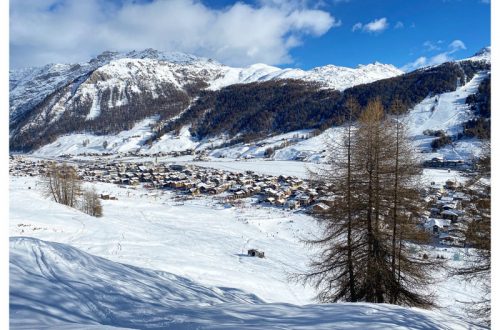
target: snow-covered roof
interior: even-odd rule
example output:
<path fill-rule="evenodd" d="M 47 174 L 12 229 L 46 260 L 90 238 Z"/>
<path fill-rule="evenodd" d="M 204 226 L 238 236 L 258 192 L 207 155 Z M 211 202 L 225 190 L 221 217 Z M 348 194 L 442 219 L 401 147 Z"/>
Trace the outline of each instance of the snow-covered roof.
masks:
<path fill-rule="evenodd" d="M 439 228 L 448 227 L 451 225 L 451 220 L 445 219 L 430 218 L 425 224 L 424 227 L 426 228 L 430 228 L 434 226 L 438 226 Z"/>
<path fill-rule="evenodd" d="M 443 215 L 450 215 L 457 216 L 459 215 L 455 212 L 451 210 L 445 210 L 440 213 Z"/>

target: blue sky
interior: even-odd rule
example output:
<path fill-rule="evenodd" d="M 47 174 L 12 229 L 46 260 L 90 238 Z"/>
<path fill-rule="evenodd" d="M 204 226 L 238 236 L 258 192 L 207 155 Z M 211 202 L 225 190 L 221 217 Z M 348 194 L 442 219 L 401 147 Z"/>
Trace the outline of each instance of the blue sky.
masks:
<path fill-rule="evenodd" d="M 469 56 L 490 43 L 490 4 L 485 0 L 323 0 L 319 1 L 299 0 L 251 0 L 247 1 L 215 0 L 10 0 L 10 64 L 12 68 L 45 64 L 50 62 L 69 63 L 85 61 L 105 50 L 125 51 L 152 48 L 167 51 L 179 51 L 212 58 L 229 65 L 243 66 L 259 62 L 282 67 L 299 67 L 305 69 L 328 64 L 332 64 L 352 67 L 376 61 L 393 64 L 407 70 Z"/>
<path fill-rule="evenodd" d="M 300 66 L 309 67 L 331 63 L 347 66 L 354 66 L 358 64 L 376 61 L 393 64 L 399 67 L 414 61 L 423 56 L 429 58 L 450 50 L 447 46 L 455 40 L 461 40 L 467 49 L 457 51 L 449 57 L 460 58 L 472 55 L 482 47 L 490 45 L 490 4 L 475 0 L 353 0 L 325 6 L 326 9 L 342 21 L 342 26 L 331 29 L 324 35 L 318 38 L 309 38 L 304 47 L 292 49 L 291 54 Z M 359 22 L 363 24 L 386 17 L 389 26 L 383 31 L 376 33 L 371 33 L 361 30 L 352 31 L 352 27 Z"/>

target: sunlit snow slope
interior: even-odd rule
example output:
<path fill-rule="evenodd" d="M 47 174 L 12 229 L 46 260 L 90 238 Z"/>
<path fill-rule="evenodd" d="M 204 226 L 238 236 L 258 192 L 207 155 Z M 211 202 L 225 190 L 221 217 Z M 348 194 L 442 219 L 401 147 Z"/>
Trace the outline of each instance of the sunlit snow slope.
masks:
<path fill-rule="evenodd" d="M 430 151 L 430 146 L 435 137 L 423 134 L 426 131 L 433 131 L 442 130 L 448 135 L 455 136 L 459 133 L 463 132 L 462 124 L 473 117 L 473 113 L 465 102 L 468 96 L 477 92 L 479 84 L 488 76 L 489 72 L 482 72 L 477 74 L 466 84 L 457 88 L 456 91 L 430 96 L 425 99 L 411 110 L 406 119 L 406 123 L 409 129 L 410 136 L 415 140 L 415 145 L 421 150 Z M 481 143 L 475 139 L 464 139 L 444 148 L 438 150 L 438 153 L 429 153 L 428 158 L 433 157 L 439 154 L 448 159 L 466 159 L 479 153 Z"/>

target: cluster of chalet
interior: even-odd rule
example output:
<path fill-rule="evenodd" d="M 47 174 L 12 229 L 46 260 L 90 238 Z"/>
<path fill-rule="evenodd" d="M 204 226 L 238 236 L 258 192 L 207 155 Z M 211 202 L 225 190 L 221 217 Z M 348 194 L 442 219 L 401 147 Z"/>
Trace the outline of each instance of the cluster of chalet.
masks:
<path fill-rule="evenodd" d="M 16 156 L 10 156 L 9 167 L 9 174 L 13 176 L 36 176 L 43 175 L 46 171 L 48 167 L 48 163 L 44 161 L 40 160 L 36 161 L 22 157 Z"/>
<path fill-rule="evenodd" d="M 171 164 L 160 164 L 156 165 L 151 162 L 139 162 L 133 163 L 111 162 L 109 163 L 94 163 L 86 165 L 84 169 L 79 172 L 83 179 L 87 181 L 99 181 L 124 185 L 136 185 L 143 184 L 146 188 L 167 189 L 173 189 L 184 195 L 196 196 L 201 194 L 218 195 L 228 201 L 251 197 L 258 197 L 259 201 L 265 203 L 290 209 L 297 209 L 303 207 L 310 207 L 314 210 L 326 211 L 329 207 L 330 199 L 320 196 L 322 189 L 309 187 L 308 183 L 295 177 L 262 175 L 249 171 L 243 173 L 226 171 L 189 165 Z"/>
<path fill-rule="evenodd" d="M 147 162 L 130 162 L 97 160 L 90 162 L 79 162 L 77 169 L 79 176 L 85 181 L 91 182 L 96 181 L 128 186 L 134 186 L 141 185 L 147 188 L 158 189 L 173 189 L 184 195 L 196 196 L 201 194 L 218 195 L 227 202 L 250 197 L 255 197 L 261 203 L 293 210 L 301 208 L 313 212 L 319 213 L 328 211 L 333 204 L 334 199 L 326 193 L 327 186 L 317 187 L 312 187 L 309 182 L 290 176 L 276 176 L 257 174 L 251 171 L 243 173 L 226 171 L 190 165 L 171 164 Z M 17 157 L 11 160 L 11 169 L 20 173 L 35 175 L 43 174 L 49 163 L 44 161 L 34 161 Z M 12 172 L 16 176 L 16 172 Z"/>
<path fill-rule="evenodd" d="M 462 160 L 447 160 L 443 158 L 445 157 L 439 156 L 423 162 L 423 166 L 429 168 L 438 168 L 459 169 L 463 169 L 467 167 L 468 165 Z"/>
<path fill-rule="evenodd" d="M 469 204 L 470 198 L 466 192 L 462 191 L 461 187 L 457 185 L 454 181 L 447 181 L 445 185 L 439 185 L 432 183 L 426 194 L 430 207 L 424 214 L 422 220 L 422 224 L 427 231 L 433 234 L 436 240 L 443 245 L 460 246 L 465 246 L 465 232 L 467 228 L 469 219 L 466 215 L 465 209 Z"/>
<path fill-rule="evenodd" d="M 77 154 L 77 156 L 91 157 L 112 156 L 116 156 L 117 158 L 128 157 L 178 157 L 188 155 L 193 155 L 201 153 L 192 149 L 185 149 L 185 150 L 165 152 L 159 152 L 151 154 L 144 154 L 139 151 L 135 151 L 121 152 L 117 154 L 116 153 L 106 152 L 95 153 L 89 152 L 85 152 Z M 67 158 L 65 159 L 73 158 L 74 155 L 68 154 L 64 154 L 59 156 L 59 158 Z"/>

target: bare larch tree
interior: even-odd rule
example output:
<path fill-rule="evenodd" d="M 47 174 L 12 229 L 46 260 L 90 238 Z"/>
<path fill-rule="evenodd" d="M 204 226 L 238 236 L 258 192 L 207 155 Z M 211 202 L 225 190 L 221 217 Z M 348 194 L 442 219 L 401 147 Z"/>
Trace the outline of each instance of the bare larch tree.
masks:
<path fill-rule="evenodd" d="M 421 203 L 418 179 L 421 173 L 420 164 L 416 159 L 399 116 L 387 116 L 379 99 L 369 102 L 354 125 L 354 115 L 360 107 L 352 99 L 348 103 L 346 123 L 341 141 L 330 141 L 328 145 L 330 152 L 327 165 L 310 176 L 312 180 L 329 188 L 330 193 L 335 196 L 335 203 L 331 210 L 318 216 L 324 231 L 321 238 L 309 241 L 311 245 L 322 247 L 322 252 L 311 263 L 311 272 L 295 277 L 314 284 L 318 291 L 318 300 L 322 302 L 353 301 L 363 301 L 377 303 L 389 303 L 409 306 L 432 307 L 432 296 L 426 292 L 427 285 L 431 283 L 430 271 L 435 265 L 433 261 L 420 259 L 416 253 L 412 253 L 412 245 L 426 241 L 429 237 L 415 225 Z M 402 111 L 400 102 L 394 102 L 392 111 L 395 115 Z"/>
<path fill-rule="evenodd" d="M 72 207 L 76 207 L 78 198 L 81 193 L 81 182 L 75 168 L 67 164 L 62 164 L 58 165 L 54 162 L 49 165 L 49 166 L 43 181 L 45 193 L 48 197 L 52 197 L 54 201 Z"/>

